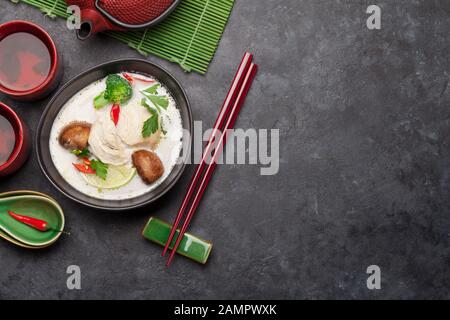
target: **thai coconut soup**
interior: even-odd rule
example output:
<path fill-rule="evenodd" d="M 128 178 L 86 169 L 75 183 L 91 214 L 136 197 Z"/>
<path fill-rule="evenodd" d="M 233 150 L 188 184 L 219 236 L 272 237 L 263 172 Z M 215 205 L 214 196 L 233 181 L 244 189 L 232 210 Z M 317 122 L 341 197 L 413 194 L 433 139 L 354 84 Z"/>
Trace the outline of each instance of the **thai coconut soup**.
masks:
<path fill-rule="evenodd" d="M 49 140 L 51 156 L 55 166 L 63 178 L 78 191 L 95 198 L 109 200 L 120 200 L 134 198 L 153 190 L 167 178 L 178 159 L 181 151 L 183 134 L 181 117 L 175 101 L 167 88 L 154 78 L 134 73 L 110 74 L 105 78 L 91 84 L 72 97 L 61 109 L 54 122 Z"/>

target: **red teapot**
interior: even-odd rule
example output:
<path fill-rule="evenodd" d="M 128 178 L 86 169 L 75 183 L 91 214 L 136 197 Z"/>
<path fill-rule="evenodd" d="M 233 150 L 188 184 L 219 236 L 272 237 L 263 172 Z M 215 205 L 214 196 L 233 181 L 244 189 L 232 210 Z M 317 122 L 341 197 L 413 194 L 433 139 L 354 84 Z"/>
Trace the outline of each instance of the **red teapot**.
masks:
<path fill-rule="evenodd" d="M 83 40 L 88 38 L 92 35 L 105 30 L 115 30 L 119 31 L 145 29 L 152 26 L 160 22 L 170 14 L 182 0 L 65 0 L 69 6 L 74 5 L 78 6 L 81 11 L 81 22 L 80 29 L 77 30 L 77 35 L 79 39 Z"/>

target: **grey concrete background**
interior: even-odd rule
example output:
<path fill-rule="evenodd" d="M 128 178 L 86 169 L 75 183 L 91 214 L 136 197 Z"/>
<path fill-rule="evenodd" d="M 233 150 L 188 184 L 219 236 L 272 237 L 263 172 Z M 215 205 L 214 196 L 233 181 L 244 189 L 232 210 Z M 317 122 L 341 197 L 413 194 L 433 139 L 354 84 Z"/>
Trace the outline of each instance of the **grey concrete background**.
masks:
<path fill-rule="evenodd" d="M 449 58 L 450 2 L 446 0 L 363 1 L 359 0 L 248 0 L 237 1 L 219 49 L 207 75 L 186 74 L 177 66 L 154 57 L 148 58 L 170 69 L 185 87 L 191 100 L 195 119 L 211 127 L 244 50 L 253 50 L 261 70 L 237 124 L 241 128 L 279 128 L 281 132 L 281 168 L 278 176 L 260 177 L 258 166 L 222 166 L 218 169 L 190 230 L 215 244 L 209 264 L 203 267 L 180 257 L 169 270 L 160 257 L 161 248 L 143 240 L 139 233 L 150 215 L 170 221 L 174 218 L 193 170 L 191 166 L 172 191 L 156 204 L 139 211 L 121 214 L 110 214 L 83 207 L 67 199 L 55 190 L 39 171 L 34 153 L 23 169 L 12 177 L 0 180 L 0 190 L 33 189 L 53 195 L 64 207 L 71 236 L 62 238 L 57 244 L 43 251 L 27 251 L 0 240 L 0 298 L 55 298 L 59 299 L 116 298 L 136 299 L 267 298 L 349 299 L 354 298 L 450 298 L 448 268 L 450 261 L 450 121 Z M 43 25 L 55 39 L 65 58 L 65 81 L 89 67 L 118 57 L 140 57 L 137 53 L 112 39 L 100 37 L 95 41 L 79 42 L 62 21 L 45 18 L 39 11 L 22 4 L 14 5 L 4 0 L 0 4 L 0 22 L 16 19 L 27 19 Z M 34 132 L 45 102 L 19 103 L 2 96 L 1 100 L 13 106 Z M 372 32 L 366 28 L 366 7 L 376 2 L 382 9 L 382 30 Z M 82 268 L 82 291 L 66 290 L 66 267 L 73 263 Z M 370 292 L 366 287 L 366 268 L 374 263 L 382 268 L 382 290 Z"/>

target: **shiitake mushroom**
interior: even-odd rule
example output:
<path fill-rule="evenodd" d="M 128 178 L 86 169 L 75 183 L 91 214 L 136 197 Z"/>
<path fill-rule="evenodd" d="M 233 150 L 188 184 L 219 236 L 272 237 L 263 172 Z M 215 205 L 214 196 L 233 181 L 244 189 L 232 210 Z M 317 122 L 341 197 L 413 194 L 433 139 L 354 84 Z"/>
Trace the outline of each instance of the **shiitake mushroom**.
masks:
<path fill-rule="evenodd" d="M 74 149 L 83 150 L 88 146 L 88 142 L 91 128 L 91 124 L 84 122 L 74 122 L 64 127 L 59 136 L 59 142 L 64 148 L 73 150 Z"/>
<path fill-rule="evenodd" d="M 156 181 L 161 178 L 164 173 L 164 167 L 160 159 L 156 153 L 150 151 L 144 150 L 140 150 L 133 153 L 132 156 L 133 165 L 135 166 L 139 175 L 145 183 L 150 184 Z"/>

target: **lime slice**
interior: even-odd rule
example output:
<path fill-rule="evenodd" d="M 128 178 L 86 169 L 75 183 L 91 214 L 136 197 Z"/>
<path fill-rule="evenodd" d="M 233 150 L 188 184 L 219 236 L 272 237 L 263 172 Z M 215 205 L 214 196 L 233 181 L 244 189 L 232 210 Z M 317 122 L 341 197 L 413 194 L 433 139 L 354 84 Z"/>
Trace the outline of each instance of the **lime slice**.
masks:
<path fill-rule="evenodd" d="M 108 172 L 106 180 L 102 179 L 96 175 L 90 174 L 82 174 L 82 176 L 86 182 L 90 185 L 99 189 L 116 189 L 126 185 L 132 180 L 136 172 L 136 169 L 125 166 L 117 166 L 109 165 Z"/>

